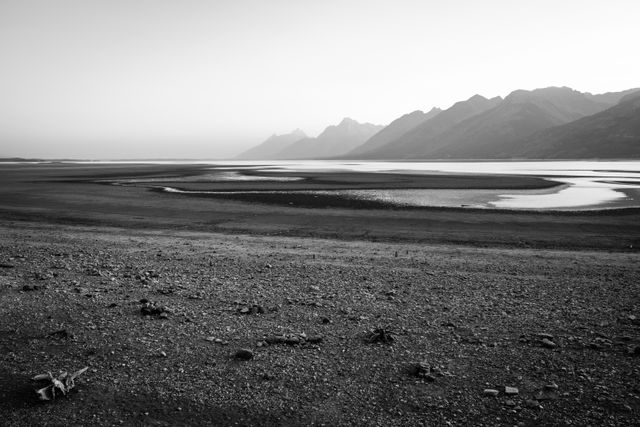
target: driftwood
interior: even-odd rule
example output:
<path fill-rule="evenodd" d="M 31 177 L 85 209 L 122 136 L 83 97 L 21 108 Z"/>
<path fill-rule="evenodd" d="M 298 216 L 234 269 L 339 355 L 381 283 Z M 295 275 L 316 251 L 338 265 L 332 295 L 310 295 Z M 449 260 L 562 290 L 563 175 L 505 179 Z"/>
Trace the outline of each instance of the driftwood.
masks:
<path fill-rule="evenodd" d="M 40 400 L 47 401 L 55 399 L 57 393 L 61 393 L 64 397 L 68 394 L 70 390 L 74 388 L 75 384 L 75 378 L 84 373 L 89 367 L 85 367 L 71 374 L 64 372 L 60 374 L 57 378 L 53 376 L 50 371 L 44 374 L 37 375 L 31 380 L 42 383 L 46 382 L 49 383 L 45 386 L 36 390 L 36 394 Z"/>

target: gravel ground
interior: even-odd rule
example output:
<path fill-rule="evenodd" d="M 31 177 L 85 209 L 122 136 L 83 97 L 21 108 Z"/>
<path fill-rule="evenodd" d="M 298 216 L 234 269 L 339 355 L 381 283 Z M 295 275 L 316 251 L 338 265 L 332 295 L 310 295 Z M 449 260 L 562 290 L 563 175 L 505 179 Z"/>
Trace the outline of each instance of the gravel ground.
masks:
<path fill-rule="evenodd" d="M 429 245 L 210 233 L 206 232 L 136 230 L 104 227 L 64 226 L 5 221 L 0 227 L 0 412 L 3 425 L 375 425 L 638 425 L 640 421 L 640 254 L 597 251 L 475 247 L 463 245 Z M 30 377 L 47 371 L 76 370 L 88 366 L 69 397 L 38 403 Z"/>

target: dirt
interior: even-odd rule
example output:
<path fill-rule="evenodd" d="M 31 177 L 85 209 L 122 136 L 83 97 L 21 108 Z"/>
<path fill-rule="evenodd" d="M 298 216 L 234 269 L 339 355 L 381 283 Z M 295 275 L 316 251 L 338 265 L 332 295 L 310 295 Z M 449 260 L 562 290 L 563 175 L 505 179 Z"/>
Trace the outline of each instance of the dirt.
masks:
<path fill-rule="evenodd" d="M 640 253 L 547 247 L 538 249 L 496 245 L 484 249 L 468 244 L 397 242 L 258 235 L 169 227 L 145 228 L 32 222 L 23 217 L 19 221 L 8 218 L 0 226 L 0 411 L 3 425 L 444 425 L 637 425 L 640 421 L 640 287 Z M 30 377 L 46 372 L 73 371 L 88 366 L 68 398 L 38 403 Z M 235 357 L 240 349 L 249 350 L 249 357 Z"/>

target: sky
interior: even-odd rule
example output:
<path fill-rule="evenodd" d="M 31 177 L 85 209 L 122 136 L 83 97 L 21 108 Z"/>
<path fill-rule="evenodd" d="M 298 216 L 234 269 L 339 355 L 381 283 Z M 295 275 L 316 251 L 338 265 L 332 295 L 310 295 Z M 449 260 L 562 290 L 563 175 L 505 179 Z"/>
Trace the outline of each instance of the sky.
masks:
<path fill-rule="evenodd" d="M 344 117 L 384 125 L 407 112 L 447 107 L 472 95 L 505 96 L 513 90 L 565 85 L 592 94 L 640 87 L 640 58 L 638 54 L 640 1 L 636 0 L 439 0 L 227 0 L 0 0 L 0 157 L 107 159 L 148 158 L 223 158 L 233 156 L 275 134 L 287 133 L 299 127 L 312 137 Z"/>

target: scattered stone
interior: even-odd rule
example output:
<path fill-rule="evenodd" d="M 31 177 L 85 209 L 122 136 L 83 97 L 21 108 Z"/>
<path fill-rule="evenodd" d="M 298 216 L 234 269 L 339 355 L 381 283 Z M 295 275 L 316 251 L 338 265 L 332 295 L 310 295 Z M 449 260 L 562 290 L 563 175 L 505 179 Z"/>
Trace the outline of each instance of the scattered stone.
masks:
<path fill-rule="evenodd" d="M 554 336 L 550 334 L 546 333 L 538 333 L 537 335 L 541 340 L 544 339 L 553 340 Z"/>
<path fill-rule="evenodd" d="M 436 377 L 432 374 L 436 372 L 430 365 L 424 362 L 419 362 L 410 364 L 407 370 L 410 375 L 418 377 L 430 382 L 436 381 Z"/>
<path fill-rule="evenodd" d="M 627 348 L 627 354 L 631 356 L 640 356 L 640 346 L 636 345 L 632 345 Z"/>
<path fill-rule="evenodd" d="M 205 338 L 205 340 L 211 342 L 215 341 L 216 338 L 212 336 L 209 336 Z"/>
<path fill-rule="evenodd" d="M 504 393 L 507 395 L 515 395 L 519 394 L 519 392 L 518 388 L 514 387 L 506 386 L 504 388 Z"/>
<path fill-rule="evenodd" d="M 166 352 L 162 351 L 160 351 L 159 354 L 160 357 L 166 358 L 167 356 Z"/>
<path fill-rule="evenodd" d="M 40 287 L 36 285 L 28 284 L 23 286 L 22 290 L 26 292 L 31 291 L 35 291 L 40 289 Z"/>
<path fill-rule="evenodd" d="M 118 304 L 114 302 L 114 303 L 109 304 L 108 308 L 114 308 L 118 306 Z"/>
<path fill-rule="evenodd" d="M 319 286 L 312 285 L 311 287 L 310 285 L 310 290 L 313 292 L 320 292 L 321 290 Z"/>
<path fill-rule="evenodd" d="M 505 400 L 505 405 L 510 407 L 514 407 L 516 406 L 516 402 L 512 400 L 507 400 L 506 402 Z"/>
<path fill-rule="evenodd" d="M 557 384 L 555 383 L 549 383 L 551 384 L 546 384 L 544 387 L 544 389 L 548 390 L 557 391 L 559 388 Z"/>
<path fill-rule="evenodd" d="M 149 301 L 146 301 L 141 308 L 142 315 L 154 315 L 163 318 L 168 318 L 168 311 L 166 307 Z"/>
<path fill-rule="evenodd" d="M 557 344 L 547 338 L 545 338 L 541 340 L 541 345 L 546 348 L 552 349 L 557 347 Z"/>
<path fill-rule="evenodd" d="M 323 317 L 320 319 L 322 324 L 330 324 L 332 323 L 331 319 L 330 319 L 327 317 Z"/>
<path fill-rule="evenodd" d="M 0 263 L 0 268 L 7 269 L 11 269 L 16 267 L 12 264 L 6 263 Z"/>
<path fill-rule="evenodd" d="M 234 354 L 234 358 L 238 360 L 242 360 L 247 361 L 253 359 L 254 355 L 254 354 L 251 350 L 247 349 L 240 349 Z"/>
<path fill-rule="evenodd" d="M 263 306 L 255 304 L 251 305 L 242 307 L 237 309 L 238 313 L 241 314 L 263 314 L 267 312 L 267 311 Z"/>
<path fill-rule="evenodd" d="M 491 397 L 495 397 L 498 396 L 499 392 L 498 390 L 494 389 L 484 389 L 483 391 L 483 395 Z"/>

